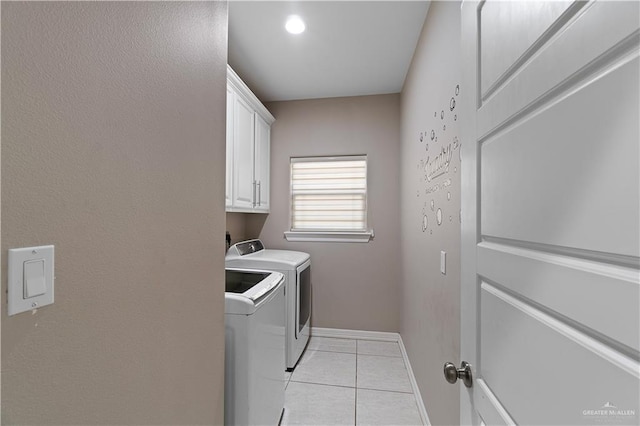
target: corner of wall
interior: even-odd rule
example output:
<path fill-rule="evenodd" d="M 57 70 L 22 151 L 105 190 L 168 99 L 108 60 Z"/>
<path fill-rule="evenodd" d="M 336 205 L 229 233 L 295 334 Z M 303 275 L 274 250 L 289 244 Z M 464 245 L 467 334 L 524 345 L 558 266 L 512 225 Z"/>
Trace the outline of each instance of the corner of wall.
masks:
<path fill-rule="evenodd" d="M 435 424 L 459 424 L 459 388 L 448 385 L 442 377 L 442 365 L 447 361 L 456 362 L 459 356 L 460 322 L 460 171 L 460 150 L 458 104 L 464 89 L 460 87 L 460 8 L 458 2 L 432 2 L 405 83 L 401 99 L 402 122 L 401 127 L 401 190 L 402 314 L 400 331 L 431 421 Z M 446 274 L 440 273 L 440 258 L 443 251 L 447 254 Z"/>

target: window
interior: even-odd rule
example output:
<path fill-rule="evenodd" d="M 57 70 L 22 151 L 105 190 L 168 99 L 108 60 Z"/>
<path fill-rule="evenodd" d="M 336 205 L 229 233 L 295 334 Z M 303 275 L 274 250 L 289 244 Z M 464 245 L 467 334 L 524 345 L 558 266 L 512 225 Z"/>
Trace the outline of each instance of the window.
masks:
<path fill-rule="evenodd" d="M 291 158 L 291 231 L 284 234 L 289 241 L 368 241 L 373 234 L 367 227 L 367 156 L 341 156 L 339 157 L 315 157 Z"/>

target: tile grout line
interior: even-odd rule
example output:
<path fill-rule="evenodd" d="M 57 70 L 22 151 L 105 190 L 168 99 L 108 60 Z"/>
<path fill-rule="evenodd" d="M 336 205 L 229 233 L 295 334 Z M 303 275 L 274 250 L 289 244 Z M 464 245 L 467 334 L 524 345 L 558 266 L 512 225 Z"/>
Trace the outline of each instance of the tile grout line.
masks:
<path fill-rule="evenodd" d="M 381 357 L 388 358 L 395 358 L 402 359 L 402 356 L 385 355 L 379 354 L 368 354 L 364 353 L 358 355 L 367 356 Z"/>
<path fill-rule="evenodd" d="M 374 388 L 363 387 L 357 389 L 363 390 L 379 392 L 384 392 L 400 394 L 409 395 L 416 395 L 411 391 L 400 391 L 396 390 L 380 389 Z"/>
<path fill-rule="evenodd" d="M 355 354 L 355 352 L 338 351 L 322 349 L 315 348 L 311 348 L 308 350 L 313 351 L 325 352 L 334 353 L 338 353 L 351 354 Z"/>
<path fill-rule="evenodd" d="M 309 384 L 317 386 L 334 387 L 348 389 L 355 389 L 354 387 L 350 386 L 331 384 L 313 382 L 297 381 L 293 381 L 294 383 L 303 384 Z"/>
<path fill-rule="evenodd" d="M 309 384 L 321 386 L 337 387 L 341 388 L 350 389 L 356 389 L 352 386 L 342 385 L 336 384 L 332 384 L 322 383 L 307 381 L 295 381 L 291 380 L 295 383 L 305 384 Z"/>

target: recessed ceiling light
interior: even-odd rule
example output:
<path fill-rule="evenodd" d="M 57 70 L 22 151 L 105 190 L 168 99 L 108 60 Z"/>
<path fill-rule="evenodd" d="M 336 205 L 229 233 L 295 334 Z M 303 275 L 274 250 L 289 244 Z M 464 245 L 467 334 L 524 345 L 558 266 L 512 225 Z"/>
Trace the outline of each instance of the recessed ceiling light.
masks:
<path fill-rule="evenodd" d="M 285 27 L 288 32 L 292 34 L 299 34 L 305 31 L 305 24 L 303 20 L 299 16 L 295 15 L 290 15 L 287 19 Z"/>

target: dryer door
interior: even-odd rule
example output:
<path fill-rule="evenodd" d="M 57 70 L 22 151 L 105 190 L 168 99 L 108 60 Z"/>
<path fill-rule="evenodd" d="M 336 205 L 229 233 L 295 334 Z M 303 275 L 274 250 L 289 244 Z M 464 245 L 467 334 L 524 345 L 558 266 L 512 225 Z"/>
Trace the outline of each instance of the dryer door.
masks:
<path fill-rule="evenodd" d="M 304 328 L 310 326 L 311 304 L 311 262 L 306 262 L 297 269 L 296 296 L 297 303 L 296 316 L 296 322 L 295 337 L 297 338 Z"/>

